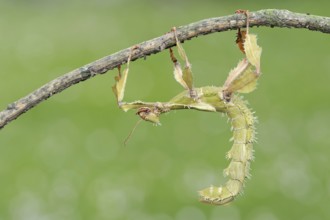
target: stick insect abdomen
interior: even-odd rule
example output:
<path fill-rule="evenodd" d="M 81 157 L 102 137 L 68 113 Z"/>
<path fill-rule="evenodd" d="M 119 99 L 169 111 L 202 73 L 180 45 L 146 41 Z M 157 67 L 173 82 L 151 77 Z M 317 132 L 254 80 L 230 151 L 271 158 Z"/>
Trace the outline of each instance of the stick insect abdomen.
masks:
<path fill-rule="evenodd" d="M 255 119 L 251 110 L 247 107 L 245 102 L 238 96 L 233 96 L 229 102 L 222 99 L 218 93 L 222 91 L 222 87 L 203 87 L 194 89 L 197 95 L 197 100 L 190 98 L 188 91 L 181 93 L 170 101 L 171 105 L 170 109 L 194 109 L 202 111 L 215 111 L 225 113 L 231 122 L 233 134 L 233 146 L 227 154 L 227 158 L 231 160 L 230 164 L 228 166 L 224 171 L 224 175 L 230 178 L 224 186 L 216 187 L 212 186 L 202 190 L 199 192 L 201 201 L 207 203 L 217 205 L 225 204 L 231 201 L 242 192 L 245 179 L 250 178 L 250 163 L 253 158 L 253 143 L 255 139 L 255 126 L 254 128 Z"/>
<path fill-rule="evenodd" d="M 226 113 L 231 122 L 233 134 L 233 145 L 226 158 L 231 159 L 229 166 L 224 171 L 224 175 L 229 177 L 228 182 L 224 186 L 216 187 L 212 186 L 204 189 L 199 192 L 201 201 L 207 203 L 217 205 L 222 205 L 234 200 L 234 198 L 242 192 L 245 179 L 250 177 L 250 163 L 253 158 L 253 143 L 255 139 L 255 130 L 254 126 L 255 120 L 253 114 L 243 101 L 238 96 L 234 96 L 229 103 L 223 102 L 226 106 Z"/>

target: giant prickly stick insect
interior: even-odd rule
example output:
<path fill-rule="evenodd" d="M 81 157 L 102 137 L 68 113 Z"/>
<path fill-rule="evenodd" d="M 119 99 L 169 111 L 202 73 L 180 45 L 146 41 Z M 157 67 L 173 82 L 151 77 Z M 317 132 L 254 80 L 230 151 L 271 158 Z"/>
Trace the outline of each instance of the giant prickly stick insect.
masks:
<path fill-rule="evenodd" d="M 173 31 L 179 55 L 184 61 L 185 64 L 183 70 L 175 57 L 171 48 L 170 50 L 170 56 L 174 66 L 174 78 L 183 86 L 185 90 L 167 102 L 150 102 L 136 101 L 128 103 L 123 101 L 125 87 L 127 79 L 131 55 L 129 56 L 126 69 L 115 78 L 116 82 L 113 88 L 119 106 L 122 110 L 127 111 L 131 109 L 137 109 L 137 113 L 142 119 L 156 124 L 160 124 L 159 118 L 161 114 L 174 110 L 187 109 L 191 109 L 208 112 L 218 112 L 225 113 L 231 122 L 233 134 L 233 146 L 227 154 L 227 158 L 231 160 L 229 165 L 224 171 L 224 175 L 230 179 L 222 186 L 218 187 L 211 186 L 199 191 L 200 201 L 206 203 L 216 205 L 222 205 L 231 202 L 238 195 L 242 192 L 245 179 L 249 178 L 250 163 L 253 158 L 253 143 L 255 140 L 255 117 L 244 101 L 234 92 L 247 93 L 255 89 L 257 80 L 260 75 L 260 63 L 261 49 L 257 44 L 256 36 L 248 33 L 248 15 L 246 12 L 247 20 L 247 27 L 246 31 L 238 31 L 237 43 L 245 56 L 232 71 L 231 70 L 227 79 L 222 87 L 208 86 L 197 88 L 193 87 L 193 80 L 191 68 L 188 58 L 177 36 L 175 28 Z"/>

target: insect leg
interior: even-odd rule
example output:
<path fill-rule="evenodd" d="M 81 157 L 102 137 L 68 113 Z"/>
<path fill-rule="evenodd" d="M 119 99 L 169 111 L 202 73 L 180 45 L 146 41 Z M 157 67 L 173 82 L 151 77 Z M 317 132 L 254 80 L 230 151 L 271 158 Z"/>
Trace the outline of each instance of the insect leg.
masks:
<path fill-rule="evenodd" d="M 129 66 L 133 51 L 137 47 L 132 47 L 128 56 L 126 67 L 122 73 L 120 64 L 118 67 L 118 74 L 119 75 L 115 76 L 115 84 L 112 88 L 113 91 L 116 97 L 118 105 L 121 106 L 124 96 L 125 89 L 128 75 L 129 70 Z"/>
<path fill-rule="evenodd" d="M 183 71 L 180 64 L 174 55 L 173 51 L 170 47 L 170 56 L 172 61 L 174 65 L 174 76 L 177 82 L 181 84 L 185 89 L 189 90 L 190 96 L 195 99 L 196 97 L 195 90 L 194 92 L 193 85 L 193 78 L 192 74 L 191 65 L 185 52 L 177 36 L 176 28 L 173 28 L 172 30 L 174 34 L 175 39 L 178 50 L 179 56 L 183 59 L 185 63 Z"/>

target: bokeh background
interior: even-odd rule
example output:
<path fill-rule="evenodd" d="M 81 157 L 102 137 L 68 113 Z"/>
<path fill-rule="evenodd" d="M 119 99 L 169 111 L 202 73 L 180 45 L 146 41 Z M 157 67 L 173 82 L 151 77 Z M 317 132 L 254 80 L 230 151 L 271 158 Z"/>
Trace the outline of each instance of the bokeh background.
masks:
<path fill-rule="evenodd" d="M 225 118 L 218 114 L 193 111 L 179 111 L 162 116 L 162 126 L 155 127 L 148 123 L 141 123 L 126 146 L 122 143 L 138 119 L 133 112 L 124 113 L 118 109 L 111 88 L 116 71 L 112 71 L 74 86 L 44 102 L 0 131 L 0 220 L 88 220 L 127 220 L 185 220 L 227 219 L 268 220 L 289 219 L 314 220 L 330 218 L 330 86 L 330 35 L 304 30 L 259 27 L 251 30 L 259 36 L 259 44 L 263 47 L 262 64 L 262 74 L 257 91 L 245 96 L 258 117 L 258 142 L 255 146 L 255 160 L 252 165 L 252 179 L 247 182 L 244 194 L 233 203 L 223 207 L 215 207 L 199 203 L 196 191 L 212 184 L 219 185 L 225 181 L 221 173 L 228 163 L 224 156 L 230 147 L 230 126 Z M 270 8 L 288 9 L 297 12 L 329 16 L 329 0 L 310 1 L 304 0 L 276 1 L 160 1 L 98 0 L 85 2 L 76 0 L 9 0 L 0 2 L 0 105 L 1 109 L 56 77 L 92 61 L 138 43 L 161 35 L 174 26 L 183 25 L 203 19 L 231 14 L 237 9 L 256 10 Z M 184 47 L 192 63 L 196 86 L 222 85 L 230 69 L 234 67 L 242 56 L 234 43 L 236 31 L 229 31 L 196 38 L 184 43 Z M 168 51 L 132 63 L 126 94 L 126 100 L 167 101 L 183 89 L 174 81 Z"/>

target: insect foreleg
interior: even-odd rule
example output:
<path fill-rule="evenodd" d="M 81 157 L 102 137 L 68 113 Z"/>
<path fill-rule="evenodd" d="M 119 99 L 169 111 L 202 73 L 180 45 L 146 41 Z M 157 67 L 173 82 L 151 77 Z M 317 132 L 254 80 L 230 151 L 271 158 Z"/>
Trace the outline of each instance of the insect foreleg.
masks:
<path fill-rule="evenodd" d="M 190 97 L 196 99 L 196 94 L 193 87 L 193 78 L 192 74 L 191 65 L 185 52 L 177 36 L 176 27 L 171 30 L 173 31 L 176 43 L 180 57 L 184 60 L 185 66 L 184 64 L 184 69 L 182 70 L 181 66 L 177 59 L 175 57 L 172 49 L 170 47 L 170 56 L 172 61 L 174 65 L 174 77 L 178 83 L 180 83 L 185 89 L 189 91 Z"/>
<path fill-rule="evenodd" d="M 119 75 L 115 76 L 115 84 L 112 88 L 113 91 L 116 97 L 119 107 L 121 107 L 124 96 L 125 89 L 128 75 L 129 70 L 129 66 L 131 59 L 133 51 L 138 48 L 135 46 L 131 48 L 131 49 L 127 59 L 126 67 L 122 73 L 121 70 L 121 66 L 118 66 L 118 74 Z"/>

